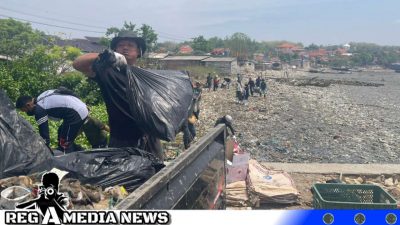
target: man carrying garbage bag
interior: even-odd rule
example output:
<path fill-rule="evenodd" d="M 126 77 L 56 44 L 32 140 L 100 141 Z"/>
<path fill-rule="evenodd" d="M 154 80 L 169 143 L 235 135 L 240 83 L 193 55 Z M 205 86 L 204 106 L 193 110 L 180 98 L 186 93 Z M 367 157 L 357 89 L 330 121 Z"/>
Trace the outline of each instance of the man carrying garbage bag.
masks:
<path fill-rule="evenodd" d="M 187 101 L 185 112 L 177 113 L 180 109 L 170 106 L 175 102 L 179 105 L 181 96 L 175 96 L 178 90 L 166 91 L 162 93 L 168 97 L 167 101 L 158 95 L 168 82 L 168 76 L 163 76 L 155 73 L 151 78 L 142 75 L 152 73 L 134 66 L 138 58 L 142 56 L 146 50 L 146 44 L 144 39 L 136 36 L 135 32 L 129 31 L 121 31 L 118 36 L 112 39 L 110 48 L 113 50 L 105 50 L 102 54 L 94 53 L 89 53 L 81 56 L 76 59 L 73 64 L 74 68 L 84 73 L 89 77 L 94 79 L 98 84 L 105 102 L 109 118 L 110 136 L 109 147 L 137 147 L 145 150 L 153 154 L 160 159 L 163 159 L 163 154 L 159 137 L 162 137 L 162 131 L 171 131 L 171 128 L 161 126 L 170 123 L 170 118 L 161 118 L 165 114 L 187 114 L 192 96 Z M 148 110 L 161 105 L 162 110 L 158 108 L 158 114 L 153 111 Z M 181 121 L 173 127 L 182 126 L 184 120 L 183 115 Z M 169 139 L 175 139 L 175 133 L 169 132 Z M 144 79 L 151 79 L 159 79 L 154 82 L 148 82 Z M 128 72 L 132 72 L 134 69 L 136 73 L 133 78 Z M 154 132 L 149 127 L 161 132 Z M 165 136 L 163 139 L 169 140 Z M 150 87 L 145 85 L 154 85 Z"/>

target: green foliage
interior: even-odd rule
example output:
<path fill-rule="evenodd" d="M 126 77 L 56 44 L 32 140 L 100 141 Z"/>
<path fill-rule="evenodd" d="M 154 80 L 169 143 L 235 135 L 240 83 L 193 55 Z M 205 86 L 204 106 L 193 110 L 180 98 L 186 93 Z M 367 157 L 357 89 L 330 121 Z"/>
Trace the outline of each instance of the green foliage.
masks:
<path fill-rule="evenodd" d="M 42 39 L 44 35 L 43 33 L 32 29 L 30 24 L 21 22 L 11 19 L 0 19 L 0 53 L 13 58 L 17 58 L 23 56 L 28 50 L 32 49 L 36 45 L 42 42 Z"/>
<path fill-rule="evenodd" d="M 347 59 L 349 58 L 339 57 L 334 57 L 334 58 L 330 60 L 329 66 L 336 67 L 347 67 L 353 65 L 353 63 L 349 60 Z"/>
<path fill-rule="evenodd" d="M 374 60 L 374 56 L 372 54 L 365 52 L 362 52 L 358 53 L 354 53 L 352 57 L 351 56 L 351 60 L 355 65 L 360 66 L 364 66 L 372 64 L 373 60 Z"/>
<path fill-rule="evenodd" d="M 211 50 L 208 45 L 208 41 L 201 35 L 193 39 L 192 46 L 193 50 L 203 52 L 209 52 Z"/>
<path fill-rule="evenodd" d="M 320 47 L 317 45 L 313 43 L 308 46 L 304 48 L 307 50 L 310 51 L 318 50 Z"/>
<path fill-rule="evenodd" d="M 36 96 L 45 90 L 53 88 L 57 83 L 55 78 L 56 74 L 56 69 L 53 64 L 50 56 L 46 54 L 46 48 L 43 46 L 37 46 L 31 54 L 27 54 L 23 57 L 18 59 L 11 62 L 6 65 L 6 70 L 8 74 L 8 77 L 12 77 L 13 81 L 18 84 L 20 95 L 27 95 Z M 0 88 L 8 89 L 6 86 L 0 86 Z"/>
<path fill-rule="evenodd" d="M 20 95 L 20 84 L 17 82 L 15 82 L 13 77 L 8 66 L 4 63 L 1 63 L 0 61 L 0 78 L 1 76 L 0 83 L 0 89 L 3 89 L 11 99 L 15 101 Z"/>
<path fill-rule="evenodd" d="M 156 45 L 158 37 L 154 30 L 153 30 L 151 26 L 144 24 L 143 23 L 139 30 L 139 36 L 143 37 L 146 41 L 147 48 L 149 52 L 153 50 Z"/>
<path fill-rule="evenodd" d="M 81 50 L 77 48 L 70 46 L 62 47 L 58 46 L 54 46 L 48 50 L 47 53 L 50 58 L 54 68 L 57 68 L 57 72 L 58 74 L 62 74 L 71 69 L 71 65 L 73 60 L 81 54 Z"/>
<path fill-rule="evenodd" d="M 225 46 L 224 40 L 218 37 L 213 37 L 209 39 L 208 40 L 208 48 L 211 50 L 215 48 L 224 48 Z"/>
<path fill-rule="evenodd" d="M 240 59 L 248 59 L 252 54 L 252 45 L 253 43 L 251 39 L 246 34 L 238 32 L 229 37 L 225 40 L 225 46 L 229 48 L 231 52 L 231 56 L 237 57 Z"/>
<path fill-rule="evenodd" d="M 400 61 L 400 47 L 388 46 L 380 46 L 375 44 L 365 43 L 350 43 L 351 48 L 350 49 L 351 54 L 353 52 L 352 61 L 355 65 L 359 65 L 363 66 L 367 65 L 376 64 L 384 66 L 388 66 L 392 63 Z"/>

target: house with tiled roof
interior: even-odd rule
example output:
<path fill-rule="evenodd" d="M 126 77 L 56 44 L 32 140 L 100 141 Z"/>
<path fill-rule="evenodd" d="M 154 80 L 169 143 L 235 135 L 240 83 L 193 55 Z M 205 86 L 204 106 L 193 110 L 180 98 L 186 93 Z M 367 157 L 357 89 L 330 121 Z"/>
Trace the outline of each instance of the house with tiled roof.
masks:
<path fill-rule="evenodd" d="M 63 46 L 70 46 L 75 47 L 81 49 L 82 52 L 87 53 L 99 53 L 103 51 L 108 47 L 106 47 L 100 44 L 100 42 L 101 38 L 97 37 L 85 37 L 85 39 L 57 39 L 56 41 L 56 45 Z"/>
<path fill-rule="evenodd" d="M 193 52 L 193 48 L 191 46 L 187 45 L 184 45 L 179 48 L 179 53 L 182 54 L 191 54 Z"/>

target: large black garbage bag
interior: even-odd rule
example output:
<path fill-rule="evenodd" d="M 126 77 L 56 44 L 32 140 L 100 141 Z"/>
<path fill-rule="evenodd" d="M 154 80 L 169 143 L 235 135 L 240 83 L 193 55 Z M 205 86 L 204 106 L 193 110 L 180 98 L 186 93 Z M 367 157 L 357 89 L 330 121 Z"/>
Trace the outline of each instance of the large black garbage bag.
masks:
<path fill-rule="evenodd" d="M 132 191 L 142 184 L 157 172 L 164 166 L 162 162 L 158 161 L 152 154 L 133 148 L 111 148 L 109 149 L 99 149 L 88 151 L 75 152 L 60 156 L 54 157 L 51 163 L 46 164 L 44 169 L 49 170 L 55 168 L 69 172 L 66 176 L 66 178 L 74 178 L 85 184 L 99 185 L 104 188 L 116 185 L 124 186 L 128 191 Z"/>
<path fill-rule="evenodd" d="M 112 50 L 107 49 L 99 55 L 99 59 L 94 62 L 93 66 L 93 70 L 102 77 L 127 77 L 127 83 L 120 84 L 121 80 L 107 80 L 107 82 L 113 82 L 110 86 L 114 85 L 125 90 L 126 93 L 119 93 L 114 90 L 107 92 L 111 92 L 117 96 L 106 97 L 116 105 L 112 106 L 129 115 L 143 132 L 166 141 L 173 141 L 187 118 L 189 109 L 192 102 L 193 88 L 188 74 L 180 71 L 162 70 L 147 70 L 132 66 L 128 66 L 119 59 Z M 126 100 L 130 109 L 126 109 Z"/>
<path fill-rule="evenodd" d="M 22 117 L 16 112 L 14 105 L 3 90 L 0 89 L 0 178 L 4 178 L 13 176 L 26 175 L 32 172 L 39 165 L 43 162 L 45 162 L 52 158 L 51 150 L 46 146 L 44 140 L 36 133 L 31 125 Z"/>
<path fill-rule="evenodd" d="M 127 72 L 129 83 L 129 89 L 127 95 L 131 103 L 130 107 L 132 115 L 143 131 L 166 141 L 174 141 L 176 135 L 187 118 L 189 109 L 191 105 L 193 96 L 193 88 L 190 80 L 187 74 L 179 71 L 164 70 L 146 70 L 133 66 L 127 68 Z"/>

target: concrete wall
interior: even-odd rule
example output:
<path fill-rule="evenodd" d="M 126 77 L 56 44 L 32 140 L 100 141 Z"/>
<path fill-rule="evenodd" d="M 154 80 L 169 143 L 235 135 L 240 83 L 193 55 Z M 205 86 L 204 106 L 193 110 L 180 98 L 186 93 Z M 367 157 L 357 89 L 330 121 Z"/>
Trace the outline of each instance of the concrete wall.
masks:
<path fill-rule="evenodd" d="M 237 62 L 235 59 L 234 61 L 216 62 L 205 62 L 205 66 L 207 67 L 211 67 L 217 69 L 221 74 L 226 75 L 236 74 L 238 70 L 238 67 Z"/>

